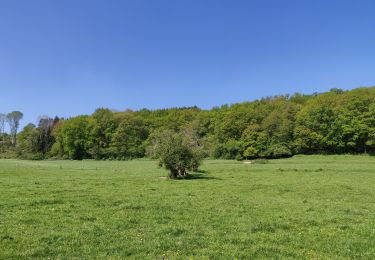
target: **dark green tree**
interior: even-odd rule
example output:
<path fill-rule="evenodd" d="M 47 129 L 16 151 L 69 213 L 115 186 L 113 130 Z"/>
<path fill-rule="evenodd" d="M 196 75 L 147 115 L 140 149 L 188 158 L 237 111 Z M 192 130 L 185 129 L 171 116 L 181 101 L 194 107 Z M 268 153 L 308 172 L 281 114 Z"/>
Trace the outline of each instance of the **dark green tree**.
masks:
<path fill-rule="evenodd" d="M 110 148 L 111 140 L 112 142 L 113 135 L 116 130 L 118 124 L 115 119 L 114 114 L 111 110 L 107 109 L 100 108 L 95 111 L 92 116 L 92 126 L 90 136 L 91 142 L 91 146 L 89 149 L 90 156 L 97 159 L 115 157 Z"/>
<path fill-rule="evenodd" d="M 111 146 L 113 152 L 118 159 L 127 159 L 143 157 L 145 154 L 145 142 L 148 137 L 149 131 L 147 126 L 144 120 L 140 117 L 134 116 L 133 114 L 129 114 L 121 119 L 122 121 L 116 130 L 113 135 Z"/>
<path fill-rule="evenodd" d="M 87 116 L 78 116 L 65 121 L 62 125 L 60 131 L 60 141 L 63 141 L 64 153 L 71 159 L 77 159 L 79 160 L 87 158 L 91 158 L 89 150 L 92 146 L 91 136 L 93 124 L 93 119 Z"/>

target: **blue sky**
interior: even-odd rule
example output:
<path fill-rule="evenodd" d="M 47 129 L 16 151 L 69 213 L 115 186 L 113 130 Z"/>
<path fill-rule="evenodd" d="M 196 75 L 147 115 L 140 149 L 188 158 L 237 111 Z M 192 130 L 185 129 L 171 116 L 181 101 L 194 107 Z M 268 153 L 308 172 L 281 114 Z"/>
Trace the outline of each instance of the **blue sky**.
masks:
<path fill-rule="evenodd" d="M 80 114 L 91 114 L 97 107 L 106 107 L 118 110 L 146 108 L 160 108 L 195 105 L 204 108 L 259 98 L 265 96 L 298 92 L 309 93 L 326 91 L 335 87 L 346 89 L 375 85 L 375 1 L 371 0 L 282 0 L 131 0 L 32 0 L 0 0 L 0 112 L 19 110 L 25 114 L 23 122 L 36 122 L 38 116 L 45 115 L 73 116 Z"/>

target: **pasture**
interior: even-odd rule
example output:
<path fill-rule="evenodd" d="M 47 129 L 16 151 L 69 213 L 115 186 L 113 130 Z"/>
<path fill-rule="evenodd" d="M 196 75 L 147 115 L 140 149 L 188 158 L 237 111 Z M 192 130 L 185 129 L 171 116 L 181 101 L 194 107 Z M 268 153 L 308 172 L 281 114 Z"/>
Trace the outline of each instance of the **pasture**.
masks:
<path fill-rule="evenodd" d="M 375 156 L 332 156 L 312 155 L 248 164 L 236 161 L 218 160 L 206 160 L 201 168 L 202 172 L 195 174 L 188 180 L 169 180 L 159 177 L 168 175 L 165 170 L 157 167 L 157 162 L 149 160 L 117 161 L 38 161 L 0 160 L 0 259 L 49 258 L 53 259 L 92 258 L 182 259 L 191 258 L 195 259 L 304 258 L 352 258 L 375 259 Z"/>

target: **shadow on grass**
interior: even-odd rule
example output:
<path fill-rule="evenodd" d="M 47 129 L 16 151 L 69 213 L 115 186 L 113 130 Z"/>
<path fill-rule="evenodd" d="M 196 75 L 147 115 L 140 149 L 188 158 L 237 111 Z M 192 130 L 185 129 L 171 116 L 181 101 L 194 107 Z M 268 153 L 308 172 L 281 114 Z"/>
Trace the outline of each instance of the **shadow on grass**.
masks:
<path fill-rule="evenodd" d="M 204 171 L 204 174 L 200 173 L 201 172 L 195 173 L 190 174 L 184 178 L 180 179 L 181 180 L 220 180 L 222 179 L 212 176 L 210 176 L 206 174 L 208 172 Z"/>
<path fill-rule="evenodd" d="M 200 169 L 194 172 L 195 173 L 208 173 L 208 171 L 204 170 L 200 170 Z"/>

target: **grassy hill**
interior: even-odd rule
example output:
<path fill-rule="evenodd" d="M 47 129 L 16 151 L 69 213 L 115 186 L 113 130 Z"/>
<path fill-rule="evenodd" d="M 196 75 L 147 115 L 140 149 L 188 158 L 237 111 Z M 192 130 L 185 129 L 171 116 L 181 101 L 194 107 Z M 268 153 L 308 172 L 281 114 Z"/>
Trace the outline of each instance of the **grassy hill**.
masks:
<path fill-rule="evenodd" d="M 0 258 L 126 258 L 222 258 L 226 259 L 235 258 L 273 257 L 304 258 L 364 258 L 373 259 L 375 255 L 375 157 L 367 156 L 297 156 L 287 159 L 273 160 L 266 163 L 256 163 L 246 164 L 242 162 L 221 160 L 206 160 L 202 167 L 203 171 L 186 180 L 171 181 L 161 177 L 166 175 L 166 171 L 157 167 L 156 161 L 136 160 L 123 162 L 111 161 L 43 161 L 0 160 Z"/>

